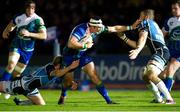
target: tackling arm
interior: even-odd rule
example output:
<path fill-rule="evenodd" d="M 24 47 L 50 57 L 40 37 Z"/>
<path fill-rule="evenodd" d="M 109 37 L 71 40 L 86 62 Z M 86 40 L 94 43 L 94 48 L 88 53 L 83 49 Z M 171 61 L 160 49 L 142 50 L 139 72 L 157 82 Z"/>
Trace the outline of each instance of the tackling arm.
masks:
<path fill-rule="evenodd" d="M 51 76 L 61 77 L 67 73 L 71 70 L 77 68 L 79 65 L 79 60 L 75 60 L 77 61 L 73 61 L 71 64 L 70 66 L 69 64 L 69 66 L 62 69 L 55 70 L 50 73 Z"/>
<path fill-rule="evenodd" d="M 14 22 L 11 21 L 6 27 L 4 31 L 3 30 L 3 34 L 2 37 L 6 39 L 7 38 L 9 37 L 9 33 L 13 31 L 15 29 L 16 25 L 12 23 Z"/>

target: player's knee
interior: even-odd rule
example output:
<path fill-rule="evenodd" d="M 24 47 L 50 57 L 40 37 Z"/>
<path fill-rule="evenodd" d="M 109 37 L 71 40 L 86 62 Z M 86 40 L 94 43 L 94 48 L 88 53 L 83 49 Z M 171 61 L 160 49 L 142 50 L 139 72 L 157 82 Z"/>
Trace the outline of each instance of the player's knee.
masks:
<path fill-rule="evenodd" d="M 43 101 L 44 102 L 40 101 L 42 102 L 37 102 L 33 104 L 38 105 L 42 105 L 42 106 L 47 104 Z"/>
<path fill-rule="evenodd" d="M 20 74 L 25 70 L 25 67 L 15 66 L 14 70 L 18 76 Z"/>
<path fill-rule="evenodd" d="M 45 102 L 41 102 L 40 105 L 46 105 L 46 103 Z"/>

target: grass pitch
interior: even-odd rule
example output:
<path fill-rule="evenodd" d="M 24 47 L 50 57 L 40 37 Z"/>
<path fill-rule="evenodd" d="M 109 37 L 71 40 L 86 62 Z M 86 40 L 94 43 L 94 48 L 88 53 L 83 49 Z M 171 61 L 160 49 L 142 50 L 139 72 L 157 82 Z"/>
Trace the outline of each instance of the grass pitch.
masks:
<path fill-rule="evenodd" d="M 13 100 L 14 96 L 12 96 L 9 100 L 5 100 L 3 95 L 0 96 L 0 111 L 99 111 L 128 111 L 143 111 L 147 112 L 152 111 L 160 112 L 165 111 L 180 111 L 180 91 L 173 91 L 172 94 L 177 104 L 173 105 L 159 104 L 155 104 L 149 103 L 152 99 L 152 95 L 150 91 L 140 90 L 109 90 L 109 95 L 111 96 L 112 100 L 120 104 L 117 104 L 109 105 L 105 103 L 104 99 L 99 95 L 97 91 L 90 91 L 86 92 L 78 91 L 68 91 L 68 96 L 64 105 L 58 105 L 57 103 L 59 96 L 60 90 L 40 90 L 40 91 L 46 102 L 46 106 L 35 106 L 37 105 L 29 106 L 18 106 L 14 104 Z M 26 99 L 22 96 L 18 96 L 19 98 L 24 99 Z"/>

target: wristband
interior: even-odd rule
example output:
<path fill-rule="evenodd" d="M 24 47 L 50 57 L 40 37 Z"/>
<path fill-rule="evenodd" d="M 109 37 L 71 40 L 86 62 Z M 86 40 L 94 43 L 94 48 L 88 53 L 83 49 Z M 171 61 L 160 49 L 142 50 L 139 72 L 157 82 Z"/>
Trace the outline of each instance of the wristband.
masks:
<path fill-rule="evenodd" d="M 133 29 L 132 26 L 127 26 L 127 30 L 132 30 Z"/>
<path fill-rule="evenodd" d="M 108 27 L 107 26 L 103 26 L 101 32 L 103 33 L 107 33 L 108 31 Z"/>
<path fill-rule="evenodd" d="M 87 44 L 85 44 L 87 43 L 83 44 L 83 49 L 87 49 Z"/>

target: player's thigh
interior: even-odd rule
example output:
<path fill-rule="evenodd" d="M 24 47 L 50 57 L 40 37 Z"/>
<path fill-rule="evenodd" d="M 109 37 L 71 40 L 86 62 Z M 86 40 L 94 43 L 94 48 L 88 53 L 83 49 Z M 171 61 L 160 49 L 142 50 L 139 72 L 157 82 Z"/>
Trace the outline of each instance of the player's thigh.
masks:
<path fill-rule="evenodd" d="M 21 73 L 23 73 L 23 72 L 25 69 L 27 65 L 23 63 L 19 62 L 16 64 L 16 65 L 12 74 L 13 74 L 13 77 L 20 77 Z"/>
<path fill-rule="evenodd" d="M 83 67 L 83 71 L 90 77 L 93 82 L 93 83 L 98 84 L 100 81 L 100 79 L 97 73 L 95 66 L 93 62 L 91 62 L 87 64 Z"/>
<path fill-rule="evenodd" d="M 13 69 L 17 63 L 20 57 L 20 54 L 16 52 L 9 52 L 8 63 L 8 65 L 9 69 Z"/>
<path fill-rule="evenodd" d="M 45 105 L 45 102 L 43 98 L 39 92 L 38 94 L 31 96 L 27 96 L 28 99 L 32 101 L 33 104 L 38 105 Z"/>

